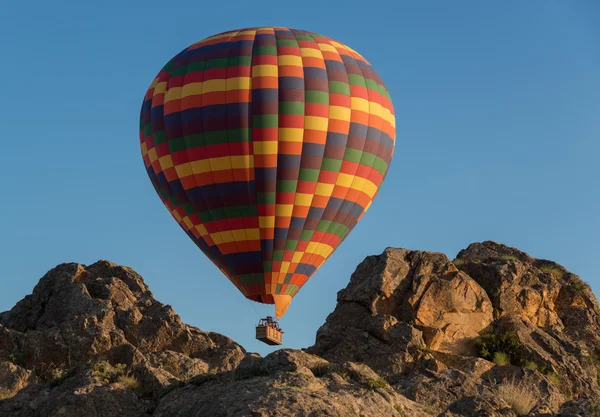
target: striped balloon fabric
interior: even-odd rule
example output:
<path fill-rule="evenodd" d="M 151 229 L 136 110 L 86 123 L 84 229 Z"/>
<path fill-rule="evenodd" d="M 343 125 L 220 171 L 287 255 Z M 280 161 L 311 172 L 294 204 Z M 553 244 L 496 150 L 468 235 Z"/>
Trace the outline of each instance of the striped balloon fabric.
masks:
<path fill-rule="evenodd" d="M 143 160 L 154 187 L 171 214 L 194 242 L 249 300 L 275 305 L 277 319 L 282 316 L 299 290 L 348 235 L 370 206 L 388 170 L 395 146 L 395 118 L 390 96 L 383 82 L 366 59 L 347 46 L 320 34 L 285 28 L 262 27 L 230 31 L 207 38 L 183 50 L 162 68 L 148 89 L 141 110 L 140 137 Z"/>

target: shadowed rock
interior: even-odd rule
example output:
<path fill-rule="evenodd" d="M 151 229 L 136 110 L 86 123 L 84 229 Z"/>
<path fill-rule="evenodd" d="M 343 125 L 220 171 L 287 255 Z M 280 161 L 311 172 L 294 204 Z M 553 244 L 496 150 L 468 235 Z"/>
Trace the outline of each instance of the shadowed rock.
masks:
<path fill-rule="evenodd" d="M 452 262 L 445 254 L 389 248 L 377 256 L 369 256 L 357 267 L 347 287 L 338 293 L 338 304 L 318 332 L 314 346 L 304 350 L 282 349 L 265 356 L 249 353 L 229 338 L 184 324 L 171 308 L 157 301 L 139 275 L 129 268 L 102 261 L 92 265 L 62 264 L 47 273 L 31 293 L 8 312 L 0 313 L 0 416 L 39 417 L 120 416 L 238 417 L 297 416 L 415 416 L 600 416 L 600 307 L 588 284 L 556 263 L 534 258 L 520 250 L 493 242 L 481 242 L 462 250 Z"/>

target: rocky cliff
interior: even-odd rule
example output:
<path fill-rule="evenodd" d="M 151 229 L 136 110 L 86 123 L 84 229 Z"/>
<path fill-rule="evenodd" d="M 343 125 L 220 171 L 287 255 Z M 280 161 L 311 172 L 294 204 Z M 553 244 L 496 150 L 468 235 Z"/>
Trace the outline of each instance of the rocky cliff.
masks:
<path fill-rule="evenodd" d="M 367 257 L 354 272 L 347 287 L 339 292 L 337 306 L 317 333 L 315 345 L 303 350 L 282 349 L 264 357 L 249 353 L 231 339 L 184 324 L 171 308 L 156 301 L 141 277 L 132 270 L 103 260 L 92 265 L 62 264 L 48 272 L 29 295 L 8 312 L 0 313 L 0 416 L 103 416 L 202 416 L 213 417 L 238 416 L 376 416 L 600 416 L 600 307 L 590 288 L 580 278 L 554 262 L 533 258 L 522 251 L 492 242 L 472 243 L 452 261 L 445 254 L 389 248 L 380 255 Z"/>

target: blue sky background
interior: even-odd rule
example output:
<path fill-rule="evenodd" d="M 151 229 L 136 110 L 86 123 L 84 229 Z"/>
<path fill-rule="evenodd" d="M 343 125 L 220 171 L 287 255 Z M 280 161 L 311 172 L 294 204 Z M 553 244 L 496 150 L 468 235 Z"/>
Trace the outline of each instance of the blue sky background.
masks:
<path fill-rule="evenodd" d="M 473 241 L 493 240 L 520 248 L 536 257 L 555 260 L 583 278 L 599 294 L 600 164 L 600 3 L 596 1 L 508 0 L 500 2 L 462 1 L 298 1 L 176 1 L 30 2 L 0 0 L 0 78 L 3 82 L 0 104 L 2 159 L 0 166 L 0 311 L 7 310 L 30 291 L 46 271 L 62 262 L 92 263 L 101 258 L 133 267 L 143 276 L 159 300 L 174 307 L 186 323 L 230 336 L 250 351 L 266 354 L 274 349 L 253 340 L 256 315 L 247 301 L 189 240 L 158 199 L 146 175 L 139 150 L 138 119 L 142 98 L 149 84 L 164 63 L 183 48 L 209 35 L 231 29 L 263 25 L 284 26 L 317 31 L 351 46 L 370 60 L 390 89 L 397 117 L 397 150 L 388 176 L 372 208 L 332 257 L 299 292 L 283 319 L 286 347 L 301 348 L 314 344 L 315 333 L 335 306 L 337 291 L 345 287 L 356 265 L 368 255 L 381 253 L 388 246 L 444 252 L 451 258 Z M 273 307 L 253 304 L 261 314 L 271 313 Z"/>

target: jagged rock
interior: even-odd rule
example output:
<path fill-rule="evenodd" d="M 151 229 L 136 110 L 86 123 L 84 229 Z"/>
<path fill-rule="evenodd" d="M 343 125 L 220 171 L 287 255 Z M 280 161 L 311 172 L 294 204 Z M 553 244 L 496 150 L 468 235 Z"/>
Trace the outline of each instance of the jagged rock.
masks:
<path fill-rule="evenodd" d="M 550 328 L 557 326 L 561 328 L 576 312 L 571 309 L 582 310 L 590 314 L 578 327 L 584 327 L 595 319 L 597 324 L 598 302 L 588 285 L 577 276 L 569 272 L 563 267 L 551 261 L 534 258 L 514 248 L 488 241 L 481 243 L 475 243 L 458 253 L 454 263 L 481 285 L 485 289 L 493 303 L 496 319 L 505 315 L 522 316 L 536 326 Z M 593 339 L 597 339 L 597 334 L 587 334 Z"/>
<path fill-rule="evenodd" d="M 452 353 L 461 353 L 467 348 L 463 346 L 493 321 L 492 305 L 485 291 L 470 277 L 456 268 L 444 254 L 388 248 L 379 256 L 370 256 L 357 267 L 347 288 L 338 293 L 338 306 L 318 332 L 315 345 L 309 351 L 334 361 L 363 361 L 382 373 L 401 373 L 405 364 L 415 359 L 417 352 L 413 346 L 425 345 L 429 348 Z"/>
<path fill-rule="evenodd" d="M 187 355 L 177 352 L 167 350 L 154 353 L 148 355 L 148 360 L 150 365 L 155 368 L 160 368 L 168 372 L 179 380 L 186 380 L 196 375 L 208 373 L 211 370 L 206 362 L 202 360 L 193 358 Z"/>
<path fill-rule="evenodd" d="M 554 332 L 548 333 L 533 325 L 530 321 L 519 316 L 505 316 L 496 323 L 496 331 L 500 333 L 510 331 L 516 335 L 521 344 L 519 355 L 522 361 L 533 363 L 543 372 L 556 376 L 551 378 L 555 380 L 551 383 L 569 396 L 577 396 L 588 393 L 597 389 L 597 383 L 594 378 L 598 371 L 597 364 L 592 360 L 586 360 L 581 351 L 561 332 Z"/>
<path fill-rule="evenodd" d="M 408 324 L 400 321 L 389 315 L 374 316 L 358 303 L 344 303 L 339 305 L 329 317 L 325 325 L 320 328 L 317 337 L 317 344 L 306 351 L 312 353 L 334 362 L 364 362 L 374 369 L 385 374 L 401 373 L 411 361 L 420 354 L 418 348 L 424 344 L 421 332 Z"/>
<path fill-rule="evenodd" d="M 452 403 L 439 417 L 479 417 L 483 416 L 488 417 L 516 417 L 518 415 L 508 404 L 501 400 L 490 396 L 483 397 L 481 396 L 466 396 Z"/>
<path fill-rule="evenodd" d="M 600 416 L 600 306 L 588 285 L 560 265 L 491 241 L 472 244 L 451 261 L 441 253 L 388 248 L 381 255 L 368 257 L 358 266 L 347 287 L 338 293 L 338 304 L 319 330 L 314 345 L 304 350 L 281 349 L 265 357 L 247 352 L 232 340 L 217 333 L 208 333 L 182 323 L 171 307 L 156 301 L 141 277 L 129 268 L 102 261 L 90 266 L 63 263 L 47 273 L 33 291 L 11 310 L 0 314 L 0 416 L 36 417 L 123 416 L 209 416 L 311 416 L 457 416 Z"/>
<path fill-rule="evenodd" d="M 491 323 L 493 310 L 492 305 L 483 289 L 472 279 L 467 275 L 461 272 L 455 273 L 450 267 L 448 272 L 436 275 L 416 275 L 413 282 L 414 294 L 408 299 L 414 310 L 416 326 L 435 330 L 440 336 L 437 340 L 432 338 L 428 346 L 433 349 L 453 353 L 462 353 L 466 348 L 465 344 Z"/>
<path fill-rule="evenodd" d="M 32 372 L 10 362 L 3 361 L 5 362 L 0 362 L 0 400 L 6 398 L 11 397 L 32 382 Z"/>
<path fill-rule="evenodd" d="M 34 289 L 33 293 L 22 300 L 11 310 L 0 314 L 0 360 L 10 358 L 15 364 L 0 363 L 0 397 L 9 397 L 21 390 L 15 397 L 2 402 L 1 415 L 77 416 L 82 415 L 146 415 L 147 406 L 138 404 L 141 397 L 155 399 L 180 380 L 213 370 L 233 370 L 245 355 L 245 351 L 233 341 L 219 334 L 207 333 L 182 323 L 171 307 L 156 301 L 141 277 L 129 268 L 102 261 L 87 267 L 73 263 L 60 265 L 48 272 Z M 141 388 L 135 392 L 124 390 L 115 385 L 90 385 L 90 379 L 81 378 L 81 373 L 103 359 L 113 364 L 123 364 L 130 375 Z M 62 381 L 59 377 L 74 371 L 79 377 Z M 48 383 L 61 385 L 49 391 L 46 387 Z M 114 404 L 114 408 L 102 406 L 104 401 Z M 27 384 L 34 384 L 22 390 Z"/>
<path fill-rule="evenodd" d="M 582 398 L 577 400 L 564 403 L 556 417 L 595 417 L 600 416 L 600 401 L 594 400 L 587 398 Z"/>
<path fill-rule="evenodd" d="M 423 408 L 398 394 L 372 370 L 365 365 L 349 364 L 339 367 L 328 367 L 328 362 L 303 352 L 285 349 L 271 354 L 261 360 L 255 355 L 249 355 L 239 366 L 244 370 L 234 375 L 217 375 L 211 379 L 203 378 L 184 387 L 175 389 L 165 396 L 154 413 L 156 417 L 226 416 L 230 417 L 261 416 L 267 417 L 308 416 L 355 417 L 364 416 L 425 416 L 429 415 Z M 251 371 L 257 371 L 253 377 Z"/>
<path fill-rule="evenodd" d="M 443 353 L 443 352 L 432 351 L 431 353 L 434 358 L 445 365 L 449 368 L 456 369 L 464 373 L 472 376 L 479 377 L 494 367 L 493 363 L 480 358 Z"/>
<path fill-rule="evenodd" d="M 100 261 L 88 267 L 72 263 L 60 265 L 48 272 L 40 281 L 31 295 L 25 297 L 10 311 L 0 314 L 0 354 L 0 358 L 12 354 L 28 368 L 40 367 L 44 364 L 52 363 L 72 367 L 95 360 L 108 359 L 115 363 L 122 362 L 132 367 L 143 360 L 145 355 L 168 351 L 179 352 L 201 360 L 212 368 L 222 370 L 234 369 L 244 355 L 244 349 L 229 339 L 215 333 L 207 333 L 183 323 L 170 306 L 166 306 L 156 300 L 140 276 L 131 269 L 105 261 Z"/>
<path fill-rule="evenodd" d="M 0 415 L 9 417 L 62 417 L 66 416 L 105 417 L 147 417 L 151 415 L 153 405 L 149 402 L 142 399 L 130 388 L 120 383 L 108 384 L 93 376 L 91 372 L 86 372 L 66 379 L 58 386 L 52 388 L 41 384 L 31 385 L 17 393 L 15 397 L 5 401 L 0 401 Z"/>
<path fill-rule="evenodd" d="M 519 250 L 492 242 L 474 243 L 458 254 L 455 262 L 461 270 L 467 273 L 487 291 L 494 305 L 496 321 L 494 325 L 496 333 L 509 332 L 516 334 L 521 344 L 520 354 L 522 361 L 532 362 L 537 366 L 555 375 L 556 383 L 567 396 L 599 395 L 597 375 L 600 371 L 600 313 L 597 300 L 588 285 L 577 276 L 554 262 L 534 258 Z"/>
<path fill-rule="evenodd" d="M 600 369 L 600 323 L 598 303 L 588 286 L 575 275 L 553 262 L 536 259 L 519 250 L 492 242 L 470 244 L 452 263 L 444 254 L 388 248 L 382 255 L 368 257 L 355 271 L 347 288 L 338 293 L 338 306 L 318 331 L 316 342 L 308 351 L 334 362 L 353 360 L 363 362 L 388 377 L 398 392 L 419 403 L 428 405 L 443 415 L 513 415 L 510 406 L 499 395 L 491 383 L 518 383 L 539 399 L 531 412 L 539 415 L 556 413 L 568 398 L 583 396 L 600 397 L 598 385 Z M 511 360 L 515 366 L 497 366 L 491 361 L 476 357 L 478 336 L 485 332 L 494 334 L 513 333 L 520 345 Z M 405 338 L 391 338 L 390 329 L 404 329 Z M 408 338 L 409 328 L 418 333 Z M 387 323 L 377 327 L 372 323 Z M 527 366 L 536 371 L 521 368 Z"/>

